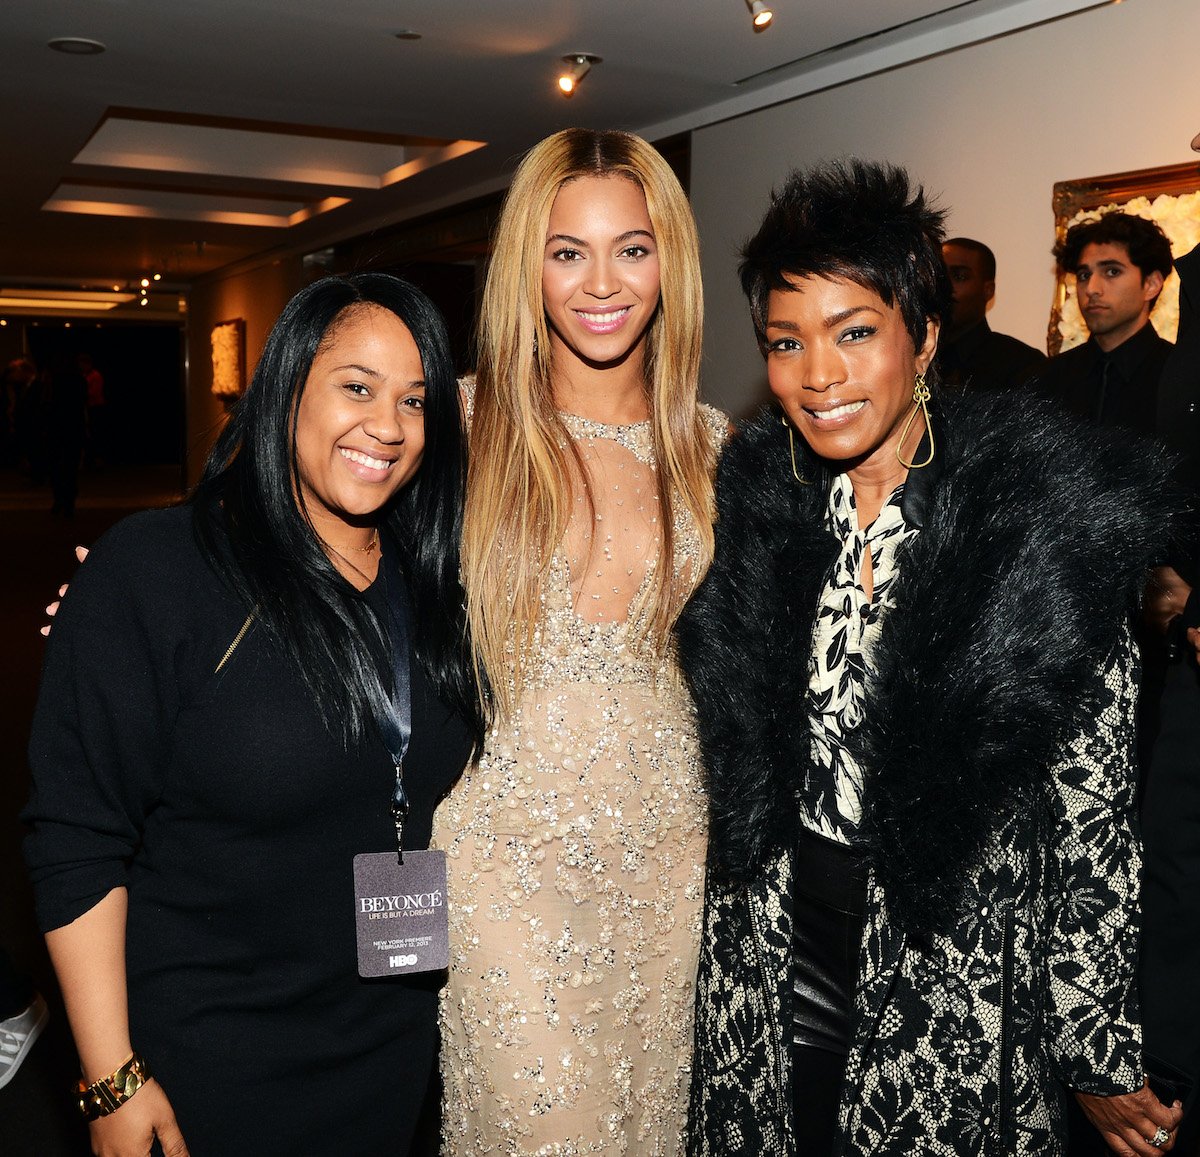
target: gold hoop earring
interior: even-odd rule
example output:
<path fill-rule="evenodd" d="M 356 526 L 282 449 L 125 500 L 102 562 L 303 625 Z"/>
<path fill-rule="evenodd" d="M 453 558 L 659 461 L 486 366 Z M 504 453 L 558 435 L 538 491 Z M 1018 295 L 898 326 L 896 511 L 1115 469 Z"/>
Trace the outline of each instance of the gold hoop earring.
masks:
<path fill-rule="evenodd" d="M 812 485 L 811 481 L 803 478 L 799 475 L 796 462 L 796 455 L 794 441 L 794 430 L 787 418 L 786 414 L 780 416 L 782 424 L 788 429 L 791 458 L 791 466 L 793 475 L 797 482 L 803 485 Z"/>
<path fill-rule="evenodd" d="M 896 456 L 901 465 L 908 469 L 918 469 L 928 466 L 933 460 L 935 452 L 934 435 L 927 404 L 931 396 L 924 373 L 918 372 L 915 376 L 913 395 L 913 409 L 905 423 L 896 450 Z M 923 415 L 925 428 L 930 442 L 928 457 L 921 463 L 905 461 L 901 455 L 901 451 L 919 411 Z"/>

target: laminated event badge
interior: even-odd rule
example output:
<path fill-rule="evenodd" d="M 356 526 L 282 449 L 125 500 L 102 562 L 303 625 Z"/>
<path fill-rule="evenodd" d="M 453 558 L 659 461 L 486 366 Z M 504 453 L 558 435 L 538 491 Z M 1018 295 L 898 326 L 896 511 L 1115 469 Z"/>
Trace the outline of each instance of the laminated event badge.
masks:
<path fill-rule="evenodd" d="M 367 978 L 447 969 L 448 963 L 447 865 L 443 850 L 405 851 L 400 864 L 395 852 L 364 853 L 354 856 L 355 913 L 359 975 Z"/>

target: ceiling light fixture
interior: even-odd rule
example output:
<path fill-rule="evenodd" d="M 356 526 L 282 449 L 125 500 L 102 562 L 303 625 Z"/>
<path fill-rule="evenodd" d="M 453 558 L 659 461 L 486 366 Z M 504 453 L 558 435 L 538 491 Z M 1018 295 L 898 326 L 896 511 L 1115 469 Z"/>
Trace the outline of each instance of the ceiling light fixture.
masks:
<path fill-rule="evenodd" d="M 751 15 L 753 27 L 756 32 L 760 32 L 769 27 L 773 19 L 773 10 L 762 0 L 746 0 L 746 4 Z"/>
<path fill-rule="evenodd" d="M 562 57 L 563 63 L 571 67 L 559 75 L 557 83 L 560 91 L 563 96 L 568 98 L 573 95 L 579 84 L 590 70 L 592 66 L 601 62 L 601 58 L 592 54 L 582 53 L 572 53 Z"/>
<path fill-rule="evenodd" d="M 97 55 L 106 51 L 106 44 L 93 39 L 78 37 L 60 37 L 48 40 L 48 47 L 56 51 L 72 55 Z"/>
<path fill-rule="evenodd" d="M 422 34 L 412 29 L 401 29 L 392 34 L 397 39 L 407 41 L 415 41 L 422 38 Z"/>

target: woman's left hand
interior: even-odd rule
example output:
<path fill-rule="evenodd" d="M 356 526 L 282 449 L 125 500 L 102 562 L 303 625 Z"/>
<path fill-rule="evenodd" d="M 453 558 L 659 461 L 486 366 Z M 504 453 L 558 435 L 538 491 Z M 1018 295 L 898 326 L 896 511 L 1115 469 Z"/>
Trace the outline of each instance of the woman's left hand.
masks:
<path fill-rule="evenodd" d="M 1157 1154 L 1169 1151 L 1174 1147 L 1176 1130 L 1182 1117 L 1182 1105 L 1177 1101 L 1169 1107 L 1162 1104 L 1145 1083 L 1138 1092 L 1109 1096 L 1097 1096 L 1075 1091 L 1075 1097 L 1088 1118 L 1101 1134 L 1105 1142 L 1118 1157 L 1153 1157 Z M 1166 1130 L 1170 1136 L 1160 1144 L 1152 1144 L 1159 1128 Z"/>

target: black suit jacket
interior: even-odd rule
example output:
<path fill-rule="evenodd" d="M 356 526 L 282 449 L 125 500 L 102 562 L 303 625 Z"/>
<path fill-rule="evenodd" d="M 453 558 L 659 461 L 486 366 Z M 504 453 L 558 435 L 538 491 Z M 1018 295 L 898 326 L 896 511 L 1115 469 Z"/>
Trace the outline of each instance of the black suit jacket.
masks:
<path fill-rule="evenodd" d="M 993 331 L 985 318 L 953 340 L 943 338 L 938 351 L 938 363 L 944 384 L 983 389 L 996 389 L 1025 386 L 1044 369 L 1047 359 L 1045 353 L 1010 336 Z"/>
<path fill-rule="evenodd" d="M 1193 657 L 1186 655 L 1168 667 L 1161 707 L 1159 732 L 1153 751 L 1142 811 L 1145 865 L 1143 894 L 1144 926 L 1139 980 L 1143 1012 L 1147 1066 L 1151 1072 L 1164 1061 L 1200 1080 L 1200 671 Z M 1175 262 L 1182 281 L 1179 337 L 1161 377 L 1157 418 L 1161 438 L 1184 455 L 1193 486 L 1200 490 L 1200 277 L 1200 248 Z M 1195 1128 L 1195 1109 L 1189 1113 L 1188 1128 Z M 1195 584 L 1200 563 L 1188 576 Z M 1189 609 L 1200 599 L 1194 592 Z"/>
<path fill-rule="evenodd" d="M 1157 427 L 1161 438 L 1173 449 L 1184 456 L 1187 479 L 1193 490 L 1200 492 L 1200 246 L 1174 262 L 1181 281 L 1179 328 L 1174 348 L 1167 360 L 1160 379 L 1157 413 Z"/>
<path fill-rule="evenodd" d="M 1158 403 L 1161 375 L 1172 345 L 1159 336 L 1148 321 L 1143 328 L 1107 354 L 1100 349 L 1094 338 L 1049 360 L 1038 380 L 1039 387 L 1068 411 L 1101 426 L 1123 427 L 1151 437 L 1158 436 Z"/>

